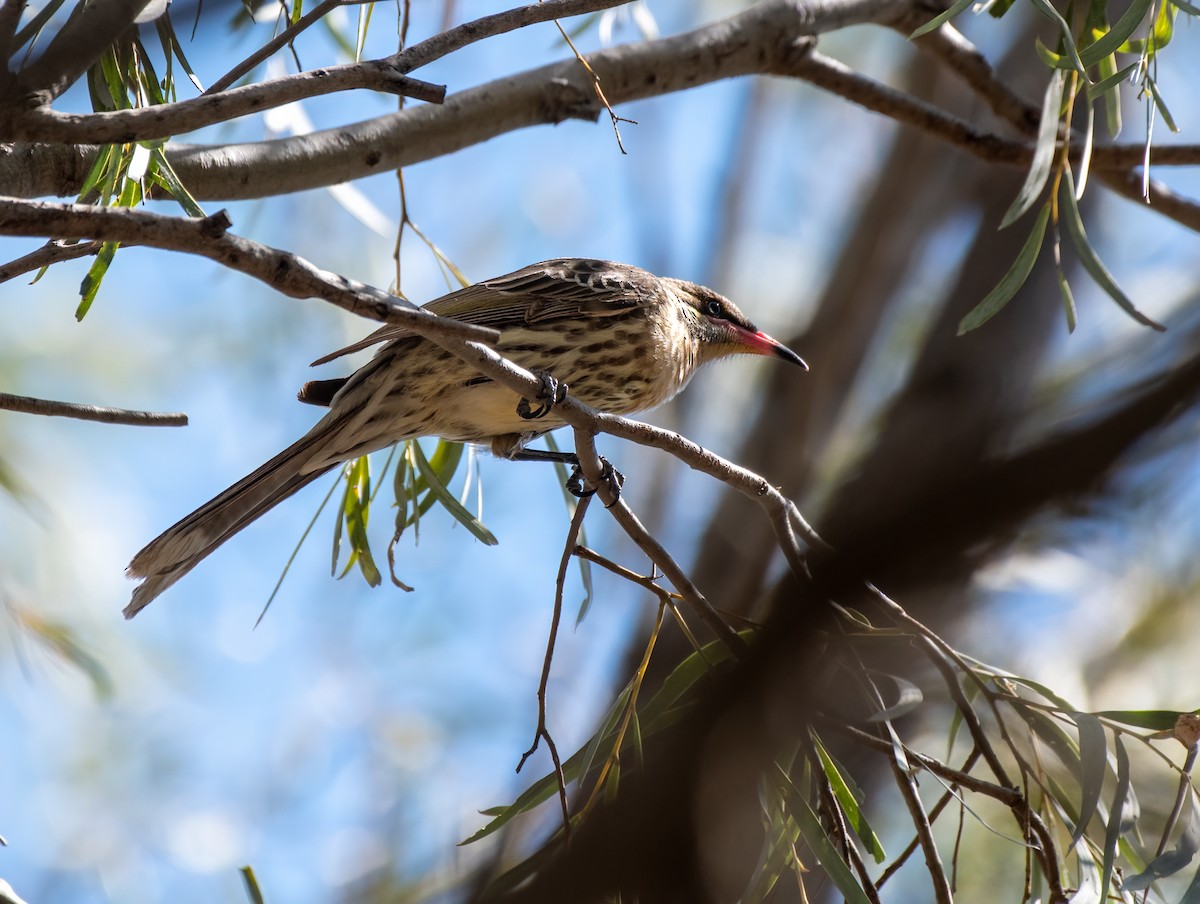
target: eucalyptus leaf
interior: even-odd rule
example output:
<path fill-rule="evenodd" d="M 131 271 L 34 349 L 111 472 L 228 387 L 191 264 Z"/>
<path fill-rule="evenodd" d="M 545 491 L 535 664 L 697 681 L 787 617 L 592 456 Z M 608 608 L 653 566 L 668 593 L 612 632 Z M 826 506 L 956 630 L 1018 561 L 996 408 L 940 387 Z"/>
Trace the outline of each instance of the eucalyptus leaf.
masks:
<path fill-rule="evenodd" d="M 1120 288 L 1102 262 L 1089 242 L 1075 197 L 1074 184 L 1069 171 L 1065 171 L 1060 191 L 1060 215 L 1081 263 L 1092 278 L 1118 305 L 1137 321 L 1158 331 L 1165 331 L 1165 327 L 1143 314 Z"/>
<path fill-rule="evenodd" d="M 957 335 L 962 335 L 981 326 L 998 313 L 1016 294 L 1028 278 L 1040 253 L 1050 213 L 1050 204 L 1046 201 L 1013 264 L 987 296 L 960 321 Z"/>
<path fill-rule="evenodd" d="M 1041 195 L 1048 179 L 1055 153 L 1060 122 L 1064 88 L 1066 84 L 1066 73 L 1060 69 L 1054 69 L 1044 94 L 1039 125 L 1032 162 L 1023 185 L 1001 221 L 1000 228 L 1008 227 L 1030 209 Z"/>
<path fill-rule="evenodd" d="M 1081 801 L 1078 821 L 1071 839 L 1072 846 L 1077 846 L 1092 818 L 1095 814 L 1100 797 L 1106 772 L 1107 754 L 1107 736 L 1101 721 L 1092 713 L 1074 712 L 1070 714 L 1078 729 L 1079 765 L 1077 777 L 1081 791 Z"/>

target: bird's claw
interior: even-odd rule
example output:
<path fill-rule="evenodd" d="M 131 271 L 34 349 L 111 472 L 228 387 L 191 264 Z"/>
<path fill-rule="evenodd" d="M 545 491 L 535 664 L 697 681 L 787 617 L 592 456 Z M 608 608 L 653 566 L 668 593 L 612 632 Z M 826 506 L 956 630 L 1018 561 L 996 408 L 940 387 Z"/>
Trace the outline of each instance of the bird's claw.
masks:
<path fill-rule="evenodd" d="M 607 483 L 612 494 L 612 501 L 606 504 L 605 508 L 611 508 L 619 500 L 622 487 L 625 479 L 623 474 L 612 466 L 605 458 L 601 457 L 602 470 L 600 476 L 601 481 Z M 565 486 L 568 492 L 577 498 L 583 498 L 593 496 L 597 491 L 597 487 L 588 485 L 584 479 L 581 467 L 577 464 L 573 468 L 570 476 Z"/>
<path fill-rule="evenodd" d="M 544 417 L 558 404 L 565 400 L 568 388 L 566 384 L 559 381 L 547 371 L 535 370 L 534 374 L 539 380 L 539 388 L 534 400 L 540 402 L 537 408 L 532 408 L 528 400 L 524 398 L 519 399 L 516 410 L 519 417 L 528 420 L 539 419 Z"/>

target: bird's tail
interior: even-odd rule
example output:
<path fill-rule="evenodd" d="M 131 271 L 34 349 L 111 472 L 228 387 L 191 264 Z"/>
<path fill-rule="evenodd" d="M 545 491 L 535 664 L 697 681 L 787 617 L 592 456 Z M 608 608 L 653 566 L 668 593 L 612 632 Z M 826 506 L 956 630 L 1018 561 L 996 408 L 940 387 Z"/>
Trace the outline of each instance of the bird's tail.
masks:
<path fill-rule="evenodd" d="M 127 569 L 128 577 L 145 579 L 134 591 L 130 603 L 123 611 L 125 618 L 131 618 L 222 544 L 274 506 L 333 468 L 337 464 L 327 464 L 310 471 L 305 468 L 339 424 L 328 418 L 291 446 L 168 529 L 136 554 Z"/>

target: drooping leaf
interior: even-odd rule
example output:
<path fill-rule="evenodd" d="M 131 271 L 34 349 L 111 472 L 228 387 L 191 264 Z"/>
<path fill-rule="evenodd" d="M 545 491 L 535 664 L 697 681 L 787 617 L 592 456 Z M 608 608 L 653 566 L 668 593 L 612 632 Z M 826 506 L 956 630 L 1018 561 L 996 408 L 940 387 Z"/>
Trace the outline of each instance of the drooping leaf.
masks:
<path fill-rule="evenodd" d="M 1065 274 L 1060 266 L 1055 270 L 1069 333 L 1073 333 L 1077 325 L 1077 313 L 1073 295 Z"/>
<path fill-rule="evenodd" d="M 251 904 L 264 904 L 264 897 L 253 870 L 251 866 L 247 865 L 240 868 L 247 894 Z"/>
<path fill-rule="evenodd" d="M 909 36 L 909 40 L 914 40 L 939 28 L 947 22 L 956 17 L 972 5 L 975 0 L 957 0 L 952 6 L 912 32 Z"/>
<path fill-rule="evenodd" d="M 1072 31 L 1070 26 L 1049 0 L 1031 0 L 1035 8 L 1058 26 L 1061 39 L 1067 56 L 1071 61 L 1075 70 L 1079 72 L 1085 84 L 1089 82 L 1085 67 L 1079 55 Z"/>
<path fill-rule="evenodd" d="M 1040 253 L 1050 213 L 1050 205 L 1048 201 L 1043 206 L 1030 233 L 1010 268 L 987 296 L 960 321 L 957 334 L 962 335 L 981 326 L 998 313 L 1015 295 L 1028 278 Z"/>
<path fill-rule="evenodd" d="M 1078 886 L 1074 894 L 1070 898 L 1067 904 L 1102 904 L 1104 897 L 1102 893 L 1099 878 L 1099 868 L 1088 845 L 1084 844 L 1076 847 L 1075 851 L 1079 869 L 1078 876 Z"/>
<path fill-rule="evenodd" d="M 1174 848 L 1153 859 L 1143 871 L 1124 880 L 1121 887 L 1126 891 L 1139 891 L 1147 888 L 1157 879 L 1174 875 L 1187 866 L 1200 848 L 1200 826 L 1194 796 L 1188 795 L 1191 802 L 1187 826 Z"/>
<path fill-rule="evenodd" d="M 1107 893 L 1111 880 L 1119 841 L 1122 833 L 1123 815 L 1130 784 L 1130 769 L 1129 758 L 1119 733 L 1114 732 L 1114 748 L 1117 764 L 1117 783 L 1114 791 L 1106 829 L 1100 887 L 1103 893 Z"/>
<path fill-rule="evenodd" d="M 886 676 L 897 686 L 898 692 L 897 700 L 882 710 L 867 717 L 866 722 L 883 722 L 899 718 L 916 709 L 924 701 L 923 693 L 918 686 L 903 678 L 890 674 Z"/>
<path fill-rule="evenodd" d="M 1063 96 L 1067 75 L 1060 68 L 1052 72 L 1044 97 L 1032 163 L 1023 185 L 1001 221 L 1000 228 L 1008 227 L 1030 209 L 1041 195 L 1049 176 L 1056 148 Z"/>
<path fill-rule="evenodd" d="M 787 773 L 777 767 L 772 774 L 783 790 L 787 801 L 789 814 L 796 822 L 803 838 L 845 900 L 846 904 L 869 904 L 869 899 L 845 861 L 840 855 L 816 814 L 800 791 L 792 782 Z"/>
<path fill-rule="evenodd" d="M 1118 305 L 1137 321 L 1158 331 L 1165 331 L 1165 327 L 1143 314 L 1120 288 L 1102 262 L 1089 242 L 1075 197 L 1073 180 L 1068 169 L 1064 174 L 1059 194 L 1060 198 L 1059 209 L 1061 218 L 1081 263 L 1092 278 Z"/>
<path fill-rule="evenodd" d="M 1097 64 L 1104 58 L 1109 56 L 1125 43 L 1146 17 L 1150 9 L 1152 0 L 1133 0 L 1129 7 L 1109 31 L 1081 50 L 1079 56 L 1083 63 L 1088 66 Z"/>
<path fill-rule="evenodd" d="M 1153 101 L 1156 108 L 1171 132 L 1179 134 L 1180 130 L 1176 124 L 1159 90 L 1155 79 L 1147 75 L 1145 83 L 1150 92 Z"/>
<path fill-rule="evenodd" d="M 351 465 L 347 473 L 346 489 L 343 499 L 343 513 L 347 537 L 351 545 L 351 551 L 346 565 L 347 571 L 355 562 L 369 586 L 376 587 L 382 583 L 382 577 L 371 552 L 367 530 L 369 520 L 370 480 L 369 456 L 362 456 Z"/>
<path fill-rule="evenodd" d="M 1174 728 L 1179 717 L 1186 714 L 1182 712 L 1166 710 L 1123 710 L 1113 711 L 1098 711 L 1096 715 L 1102 718 L 1125 724 L 1157 731 L 1170 730 Z"/>
<path fill-rule="evenodd" d="M 1081 802 L 1078 821 L 1071 839 L 1072 847 L 1078 844 L 1095 812 L 1100 798 L 1106 771 L 1107 753 L 1107 735 L 1100 720 L 1093 714 L 1073 711 L 1070 715 L 1078 730 L 1079 766 L 1077 777 L 1081 791 Z"/>
<path fill-rule="evenodd" d="M 418 471 L 428 484 L 430 490 L 436 497 L 438 501 L 455 519 L 461 523 L 479 540 L 489 546 L 496 545 L 498 541 L 488 528 L 460 503 L 458 499 L 447 489 L 436 469 L 432 467 L 426 458 L 419 444 L 413 443 L 412 447 L 415 465 Z"/>
<path fill-rule="evenodd" d="M 826 777 L 848 824 L 852 827 L 878 865 L 886 860 L 886 854 L 882 845 L 872 828 L 862 808 L 864 797 L 863 792 L 844 775 L 816 735 L 812 735 L 812 740 Z"/>

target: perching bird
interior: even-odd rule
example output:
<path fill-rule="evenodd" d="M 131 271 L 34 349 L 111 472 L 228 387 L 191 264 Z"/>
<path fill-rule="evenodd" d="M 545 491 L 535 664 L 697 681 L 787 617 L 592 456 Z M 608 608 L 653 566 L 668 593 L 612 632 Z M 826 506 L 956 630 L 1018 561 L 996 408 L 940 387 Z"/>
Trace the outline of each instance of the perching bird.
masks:
<path fill-rule="evenodd" d="M 496 352 L 525 368 L 550 375 L 578 401 L 604 412 L 625 415 L 653 408 L 678 394 L 701 364 L 735 354 L 772 355 L 808 369 L 800 356 L 756 328 L 731 301 L 701 285 L 657 276 L 633 266 L 599 260 L 563 259 L 539 263 L 443 296 L 424 307 L 437 315 L 500 330 Z M 386 325 L 361 341 L 315 362 L 322 363 L 380 342 L 386 343 L 369 362 L 346 378 L 308 382 L 299 394 L 299 399 L 331 409 L 304 437 L 160 535 L 133 558 L 127 574 L 143 579 L 123 613 L 129 619 L 231 537 L 287 497 L 344 462 L 410 438 L 427 436 L 488 445 L 496 455 L 513 458 L 530 439 L 564 424 L 548 404 L 534 413 L 515 393 L 486 378 L 446 350 L 400 326 Z"/>

